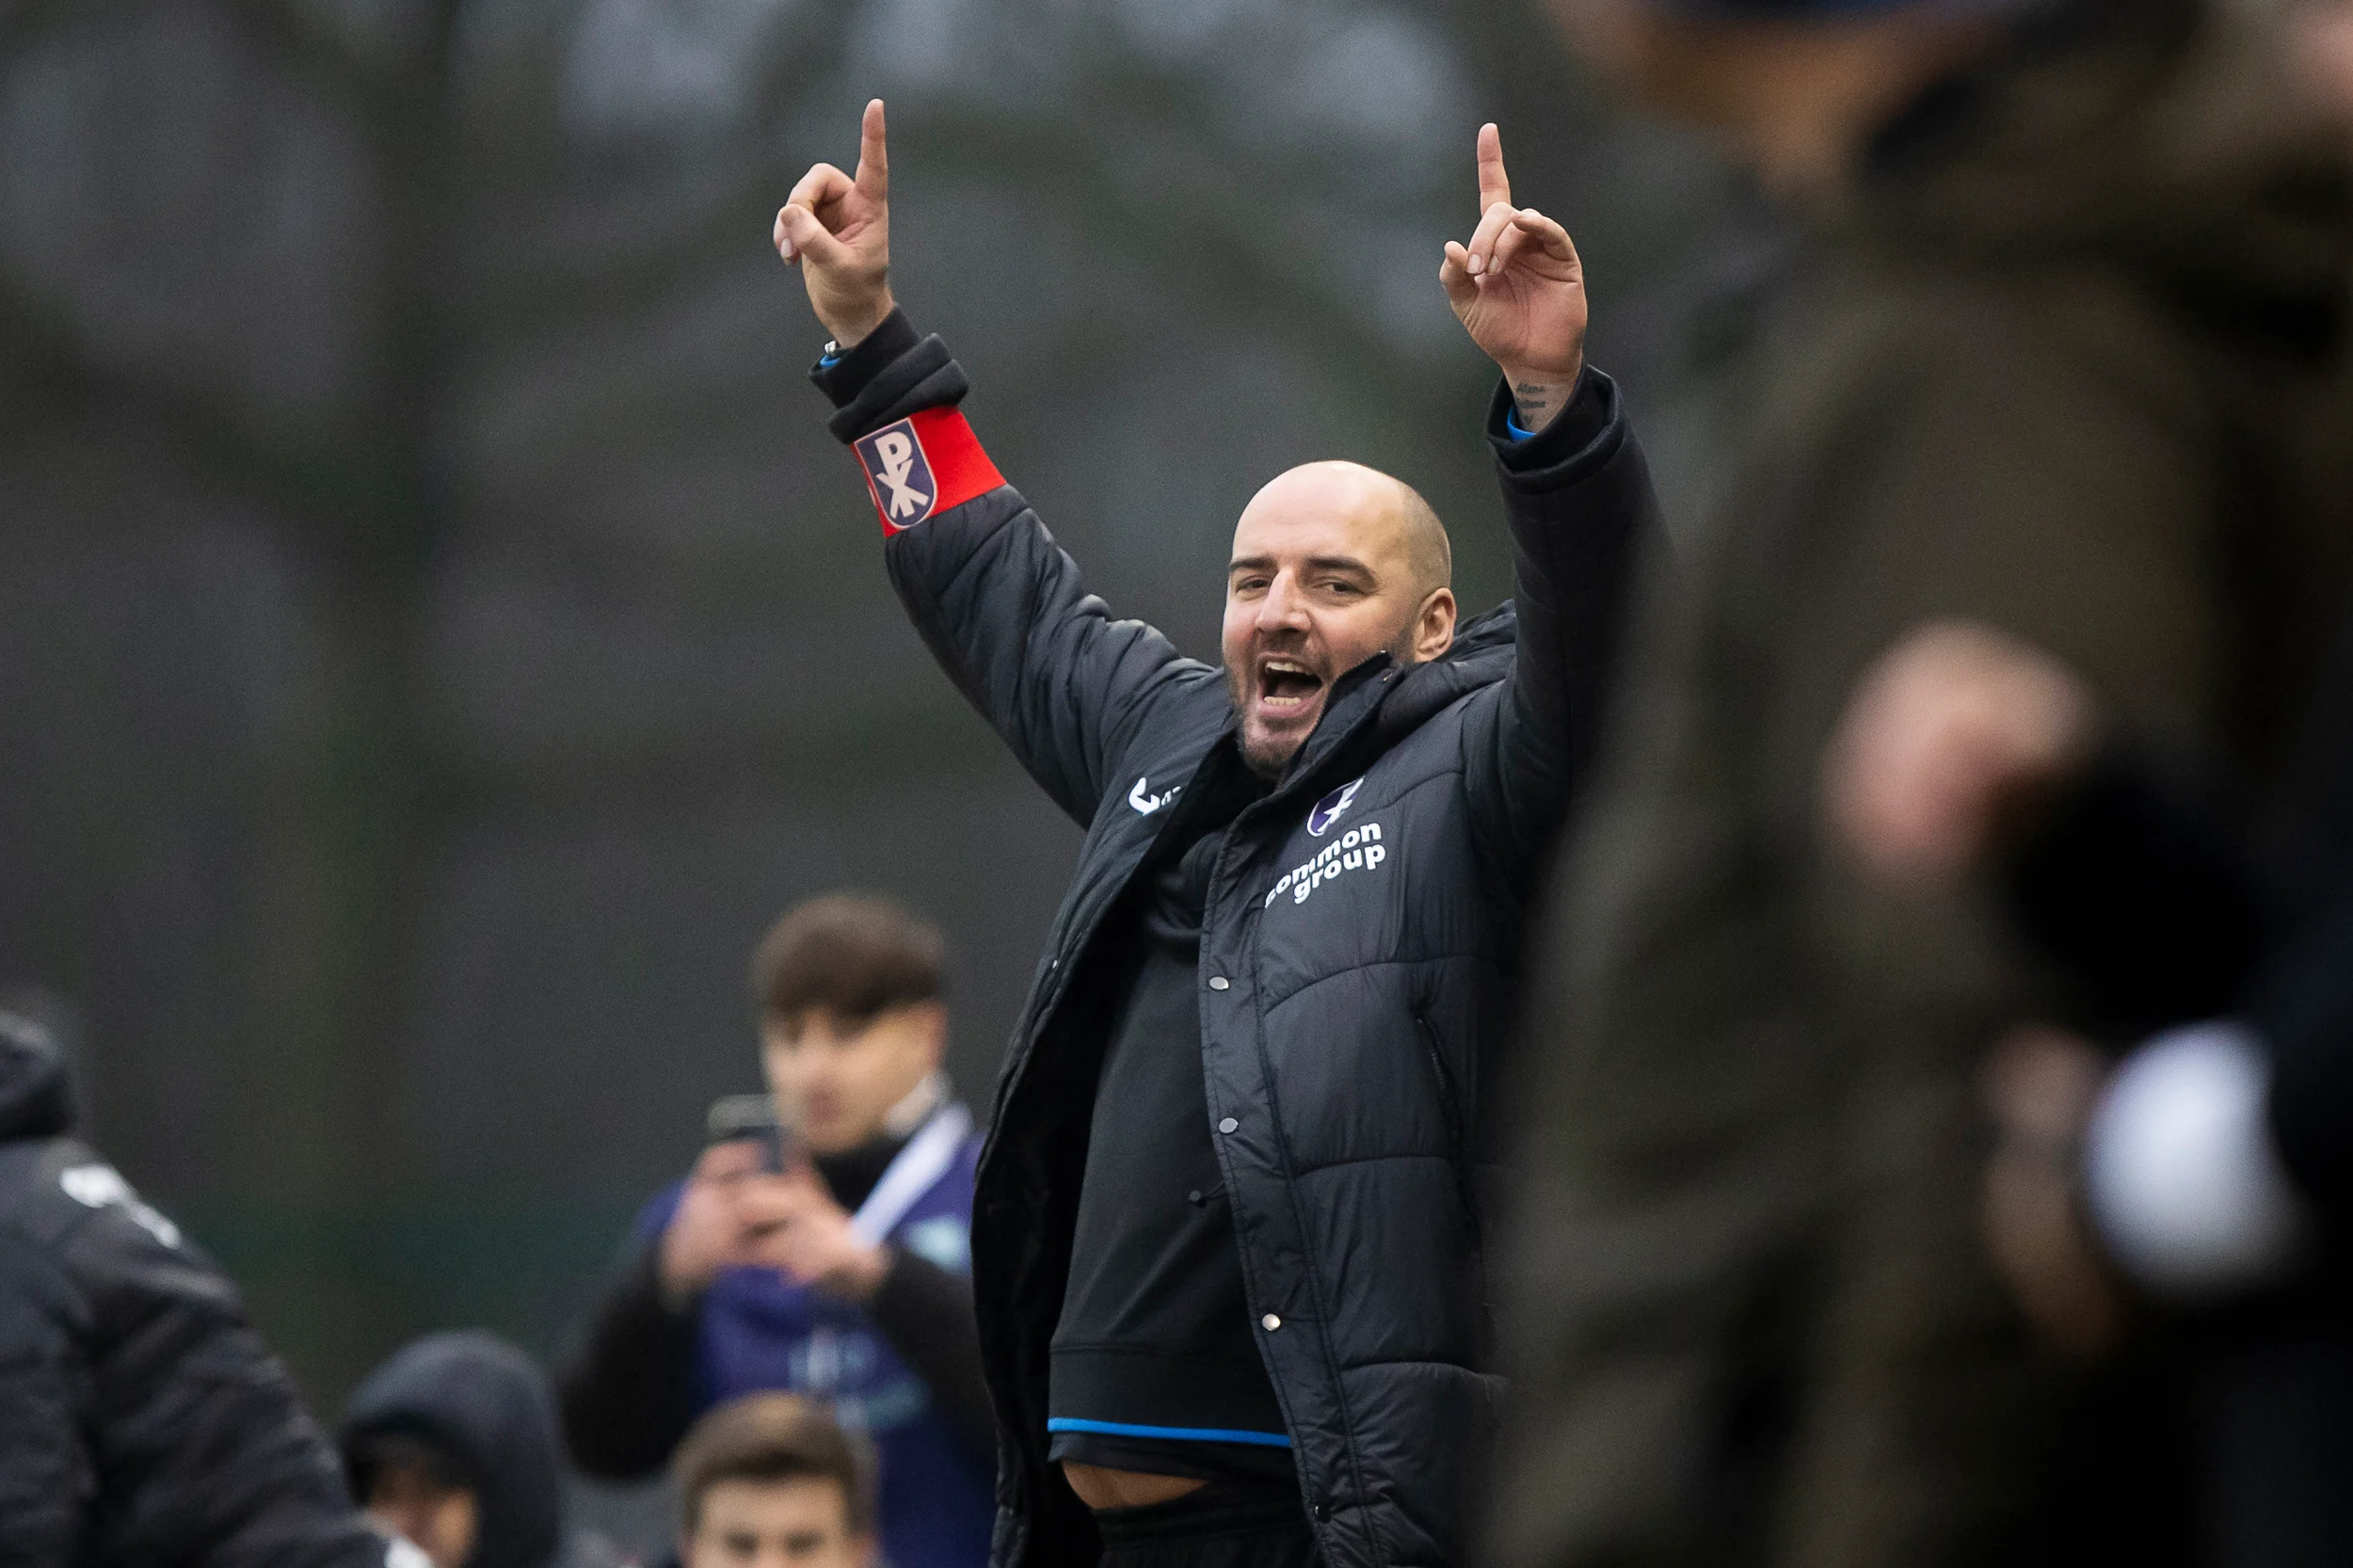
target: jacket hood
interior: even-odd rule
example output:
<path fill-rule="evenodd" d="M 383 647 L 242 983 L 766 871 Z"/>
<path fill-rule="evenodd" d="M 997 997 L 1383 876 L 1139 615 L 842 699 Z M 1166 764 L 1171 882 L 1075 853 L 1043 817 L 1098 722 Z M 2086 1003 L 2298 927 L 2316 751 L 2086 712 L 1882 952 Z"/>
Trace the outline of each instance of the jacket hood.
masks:
<path fill-rule="evenodd" d="M 15 1015 L 0 1013 L 0 1142 L 54 1137 L 71 1131 L 77 1119 L 66 1065 L 51 1036 L 36 1023 Z"/>
<path fill-rule="evenodd" d="M 1932 87 L 1876 139 L 1845 221 L 1904 248 L 2023 264 L 2077 256 L 2124 267 L 2197 317 L 2257 328 L 2292 341 L 2337 323 L 2353 266 L 2353 163 L 2345 134 L 2292 90 L 2280 8 L 2228 5 L 2217 0 L 2076 0 L 2021 26 L 1997 56 Z"/>
<path fill-rule="evenodd" d="M 463 1331 L 435 1335 L 404 1348 L 370 1376 L 351 1398 L 339 1441 L 356 1489 L 362 1440 L 392 1432 L 419 1438 L 441 1449 L 472 1480 L 477 1495 L 479 1536 L 465 1568 L 543 1568 L 554 1558 L 561 1535 L 561 1453 L 553 1405 L 544 1375 L 523 1352 L 486 1331 Z"/>

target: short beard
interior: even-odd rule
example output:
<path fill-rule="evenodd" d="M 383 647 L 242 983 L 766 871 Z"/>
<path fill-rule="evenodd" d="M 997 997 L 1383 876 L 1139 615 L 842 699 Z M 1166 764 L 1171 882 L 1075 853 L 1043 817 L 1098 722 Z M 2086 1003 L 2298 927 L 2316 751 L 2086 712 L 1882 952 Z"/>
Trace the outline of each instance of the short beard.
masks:
<path fill-rule="evenodd" d="M 1293 759 L 1314 733 L 1313 728 L 1278 755 L 1252 745 L 1245 731 L 1237 730 L 1237 744 L 1244 765 L 1254 776 L 1270 784 L 1279 783 Z M 1401 668 L 1409 668 L 1419 662 L 1414 657 L 1415 634 L 1419 616 L 1407 622 L 1391 644 L 1383 649 Z M 1250 676 L 1229 672 L 1229 697 L 1238 712 L 1245 706 L 1250 694 L 1245 685 Z M 1337 680 L 1325 692 L 1326 709 L 1318 715 L 1318 728 L 1328 712 L 1329 697 L 1337 688 Z"/>
<path fill-rule="evenodd" d="M 1305 743 L 1305 737 L 1279 756 L 1255 749 L 1246 737 L 1238 734 L 1237 743 L 1241 759 L 1248 771 L 1262 781 L 1272 785 L 1279 782 L 1292 759 Z"/>

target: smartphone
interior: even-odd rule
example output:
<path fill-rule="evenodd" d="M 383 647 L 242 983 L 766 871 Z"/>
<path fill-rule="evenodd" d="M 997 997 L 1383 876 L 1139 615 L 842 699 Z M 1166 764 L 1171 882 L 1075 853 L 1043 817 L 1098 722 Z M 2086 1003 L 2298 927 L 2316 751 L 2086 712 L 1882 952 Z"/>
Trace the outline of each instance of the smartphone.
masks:
<path fill-rule="evenodd" d="M 706 1116 L 706 1147 L 740 1142 L 754 1142 L 761 1147 L 761 1169 L 774 1174 L 783 1173 L 792 1153 L 792 1133 L 777 1119 L 772 1096 L 761 1094 L 742 1094 L 723 1096 L 712 1104 Z"/>

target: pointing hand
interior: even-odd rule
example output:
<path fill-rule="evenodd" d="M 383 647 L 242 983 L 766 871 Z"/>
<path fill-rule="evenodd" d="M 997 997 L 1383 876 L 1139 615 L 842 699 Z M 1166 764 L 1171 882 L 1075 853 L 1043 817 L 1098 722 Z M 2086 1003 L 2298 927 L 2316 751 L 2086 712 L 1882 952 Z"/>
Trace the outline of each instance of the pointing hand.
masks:
<path fill-rule="evenodd" d="M 815 315 L 843 349 L 855 344 L 888 316 L 895 305 L 888 285 L 888 178 L 884 104 L 879 98 L 867 104 L 862 121 L 860 156 L 854 179 L 830 164 L 818 163 L 796 184 L 775 223 L 775 242 L 785 262 L 800 266 Z"/>
<path fill-rule="evenodd" d="M 1583 348 L 1590 316 L 1581 261 L 1569 235 L 1559 223 L 1536 211 L 1513 207 L 1497 126 L 1483 125 L 1477 137 L 1481 219 L 1468 244 L 1449 242 L 1439 277 L 1450 302 L 1473 339 L 1502 370 L 1511 384 L 1523 427 L 1539 430 L 1567 406 L 1583 367 Z"/>

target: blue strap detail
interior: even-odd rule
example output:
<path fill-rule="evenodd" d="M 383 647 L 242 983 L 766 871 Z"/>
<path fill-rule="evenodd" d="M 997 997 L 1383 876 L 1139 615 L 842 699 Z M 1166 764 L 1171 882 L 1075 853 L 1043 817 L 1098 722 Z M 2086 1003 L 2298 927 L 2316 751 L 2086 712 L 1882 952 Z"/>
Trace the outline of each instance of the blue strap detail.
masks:
<path fill-rule="evenodd" d="M 1224 1442 L 1290 1449 L 1293 1441 L 1286 1434 L 1221 1429 L 1195 1429 L 1130 1424 L 1065 1417 L 1050 1417 L 1046 1425 L 1048 1432 L 1075 1432 L 1181 1441 Z"/>
<path fill-rule="evenodd" d="M 1507 432 L 1515 442 L 1532 439 L 1535 433 L 1523 428 L 1517 422 L 1515 406 L 1506 406 L 1505 418 Z"/>
<path fill-rule="evenodd" d="M 826 353 L 821 355 L 818 364 L 820 369 L 829 369 L 839 364 L 844 356 L 840 353 Z"/>

